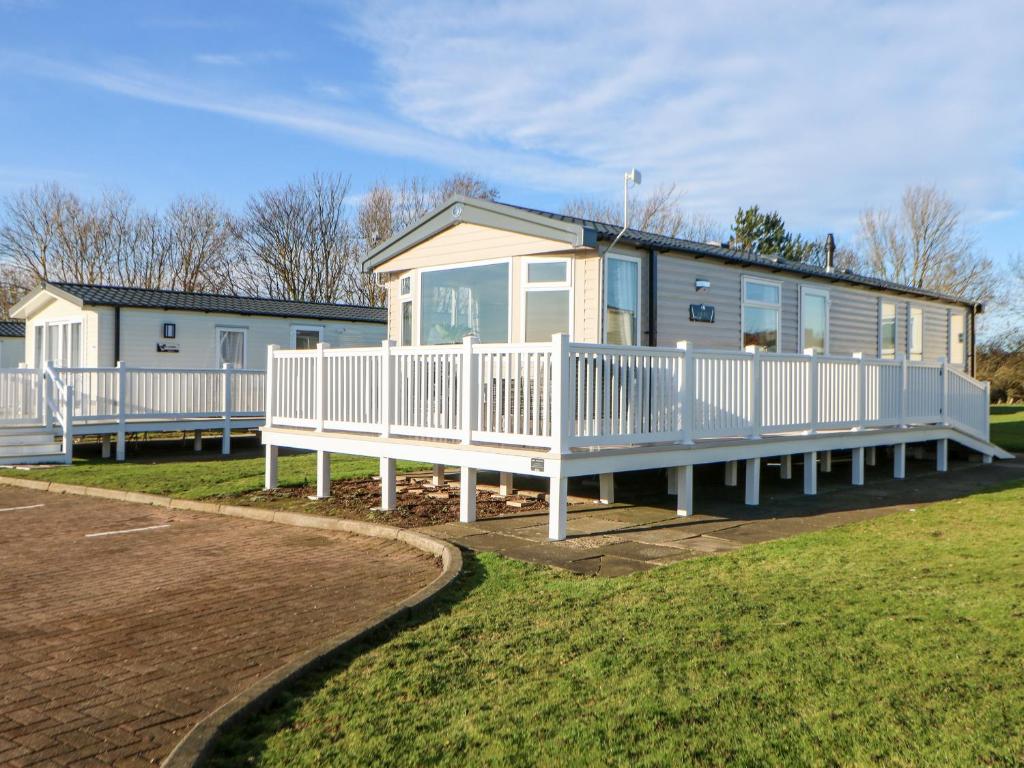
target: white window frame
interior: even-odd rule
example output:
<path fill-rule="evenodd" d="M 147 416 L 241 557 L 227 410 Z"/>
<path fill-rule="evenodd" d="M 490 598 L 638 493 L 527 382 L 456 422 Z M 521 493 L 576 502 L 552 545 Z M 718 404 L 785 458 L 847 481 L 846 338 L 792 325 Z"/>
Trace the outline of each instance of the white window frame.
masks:
<path fill-rule="evenodd" d="M 899 302 L 880 298 L 878 304 L 878 332 L 877 337 L 878 341 L 877 350 L 877 355 L 879 359 L 897 359 L 898 355 L 898 313 Z M 893 307 L 893 315 L 892 317 L 894 325 L 892 357 L 886 357 L 884 346 L 883 323 L 885 319 L 884 309 L 887 304 Z"/>
<path fill-rule="evenodd" d="M 411 273 L 398 276 L 399 309 L 398 316 L 397 342 L 400 346 L 404 346 L 403 337 L 403 311 L 406 304 L 410 305 L 410 345 L 416 344 L 417 338 L 416 334 L 418 325 L 415 311 L 414 292 L 418 287 L 418 282 Z M 403 285 L 408 279 L 408 290 L 403 290 Z"/>
<path fill-rule="evenodd" d="M 326 329 L 325 325 L 291 325 L 291 348 L 296 349 L 298 333 L 302 331 L 314 331 L 318 332 L 318 337 L 320 342 L 323 343 Z"/>
<path fill-rule="evenodd" d="M 631 261 L 637 265 L 636 325 L 634 336 L 637 342 L 636 346 L 640 346 L 642 326 L 641 317 L 643 308 L 642 303 L 643 264 L 641 258 L 636 256 L 618 253 L 606 253 L 603 266 L 603 284 L 601 314 L 602 337 L 603 343 L 608 344 L 607 332 L 608 296 L 608 265 L 611 260 Z"/>
<path fill-rule="evenodd" d="M 85 365 L 86 327 L 83 317 L 41 321 L 36 323 L 37 333 L 41 330 L 43 335 L 42 342 L 42 360 L 36 360 L 36 369 L 42 369 L 49 361 L 54 360 L 53 351 L 49 349 L 49 327 L 61 327 L 59 334 L 61 338 L 60 347 L 64 346 L 63 336 L 70 333 L 69 327 L 77 324 L 79 328 L 79 345 L 78 355 L 80 368 Z M 58 361 L 58 367 L 70 367 L 67 362 Z"/>
<path fill-rule="evenodd" d="M 527 294 L 531 292 L 543 292 L 568 291 L 568 334 L 570 339 L 574 339 L 574 330 L 575 300 L 573 286 L 573 261 L 568 258 L 537 258 L 523 258 L 520 273 L 520 319 L 519 328 L 521 341 L 526 344 L 527 310 Z M 531 283 L 528 276 L 529 272 L 529 265 L 537 263 L 547 264 L 560 263 L 565 265 L 566 272 L 564 281 Z"/>
<path fill-rule="evenodd" d="M 797 352 L 802 354 L 805 335 L 804 297 L 808 295 L 815 295 L 825 299 L 825 312 L 824 347 L 822 354 L 826 355 L 830 354 L 831 316 L 831 298 L 829 289 L 817 286 L 801 285 L 800 290 L 799 323 L 799 336 L 797 344 Z M 780 294 L 780 307 L 781 305 L 781 292 Z"/>
<path fill-rule="evenodd" d="M 514 294 L 514 278 L 511 258 L 501 258 L 466 262 L 454 263 L 417 269 L 414 284 L 414 296 L 415 300 L 413 318 L 414 346 L 422 345 L 419 317 L 416 308 L 422 305 L 422 296 L 421 279 L 423 274 L 436 271 L 453 270 L 470 267 L 503 264 L 507 265 L 508 273 L 508 311 L 506 335 L 510 343 L 513 337 L 513 327 L 512 322 Z"/>
<path fill-rule="evenodd" d="M 248 327 L 238 326 L 217 325 L 215 328 L 215 354 L 214 356 L 216 367 L 221 367 L 225 364 L 221 359 L 220 351 L 221 347 L 221 332 L 240 332 L 243 334 L 242 353 L 242 363 L 235 369 L 242 369 L 246 368 L 248 357 Z"/>
<path fill-rule="evenodd" d="M 925 307 L 908 301 L 906 315 L 906 341 L 907 359 L 911 361 L 924 361 L 925 336 Z M 915 351 L 913 347 L 914 337 L 914 330 L 912 322 L 911 322 L 915 312 L 920 313 L 920 349 Z"/>
<path fill-rule="evenodd" d="M 744 340 L 746 311 L 748 306 L 754 308 L 772 309 L 776 311 L 776 352 L 782 352 L 781 320 L 782 312 L 782 281 L 748 275 L 743 275 L 741 281 L 741 326 L 739 330 L 739 341 L 740 349 L 745 349 Z M 778 303 L 770 303 L 746 299 L 746 286 L 750 283 L 757 283 L 774 287 L 778 290 Z"/>

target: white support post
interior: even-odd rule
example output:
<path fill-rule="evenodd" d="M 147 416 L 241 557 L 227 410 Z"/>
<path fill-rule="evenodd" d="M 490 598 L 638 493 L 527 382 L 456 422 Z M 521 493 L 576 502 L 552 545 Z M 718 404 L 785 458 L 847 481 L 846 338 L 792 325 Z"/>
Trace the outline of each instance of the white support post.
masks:
<path fill-rule="evenodd" d="M 383 511 L 389 511 L 395 509 L 396 505 L 396 460 L 393 458 L 381 457 L 379 464 L 379 470 L 381 485 L 381 502 L 380 509 Z"/>
<path fill-rule="evenodd" d="M 904 479 L 906 475 L 906 443 L 899 443 L 894 448 L 894 458 L 893 477 L 896 479 Z"/>
<path fill-rule="evenodd" d="M 762 428 L 762 355 L 756 346 L 748 346 L 747 351 L 751 353 L 749 384 L 749 396 L 750 400 L 749 411 L 751 415 L 751 421 L 749 437 L 754 440 L 760 439 Z"/>
<path fill-rule="evenodd" d="M 69 383 L 66 386 L 66 398 L 63 404 L 65 425 L 64 436 L 62 445 L 65 461 L 70 464 L 72 460 L 74 435 L 73 434 L 74 397 L 75 391 L 75 386 Z"/>
<path fill-rule="evenodd" d="M 475 371 L 475 357 L 473 352 L 474 336 L 465 336 L 463 340 L 460 381 L 461 393 L 462 443 L 469 445 L 472 441 L 472 433 L 475 421 L 475 410 L 477 394 L 477 385 Z"/>
<path fill-rule="evenodd" d="M 865 449 L 866 453 L 866 462 L 867 466 L 872 466 L 872 467 L 877 465 L 877 450 L 875 446 L 870 446 Z"/>
<path fill-rule="evenodd" d="M 552 384 L 553 390 L 551 400 L 551 437 L 552 441 L 551 452 L 558 454 L 568 453 L 569 428 L 572 416 L 570 409 L 570 372 L 569 339 L 568 334 L 554 334 L 552 338 Z"/>
<path fill-rule="evenodd" d="M 676 472 L 677 476 L 677 494 L 676 498 L 677 516 L 684 517 L 692 516 L 694 512 L 693 507 L 693 485 L 694 467 L 691 465 L 685 465 L 677 468 Z"/>
<path fill-rule="evenodd" d="M 316 348 L 316 381 L 315 386 L 317 431 L 323 432 L 326 417 L 328 392 L 327 379 L 327 368 L 325 354 L 328 345 L 324 343 L 317 343 Z"/>
<path fill-rule="evenodd" d="M 118 382 L 117 405 L 117 418 L 116 449 L 115 460 L 121 462 L 125 461 L 126 447 L 126 424 L 128 389 L 127 370 L 124 361 L 118 361 L 116 366 Z"/>
<path fill-rule="evenodd" d="M 271 445 L 269 444 L 265 446 L 265 469 L 264 490 L 270 490 L 278 487 L 278 463 L 279 449 L 277 445 Z"/>
<path fill-rule="evenodd" d="M 943 438 L 937 441 L 936 450 L 936 468 L 938 472 L 948 472 L 948 439 Z"/>
<path fill-rule="evenodd" d="M 745 476 L 745 504 L 748 506 L 757 506 L 759 503 L 761 464 L 760 458 L 746 459 Z"/>
<path fill-rule="evenodd" d="M 803 453 L 804 495 L 816 495 L 818 483 L 817 480 L 817 451 Z"/>
<path fill-rule="evenodd" d="M 949 367 L 946 357 L 939 358 L 942 396 L 941 401 L 941 406 L 940 423 L 949 426 Z"/>
<path fill-rule="evenodd" d="M 108 434 L 101 437 L 101 458 L 109 459 L 111 455 L 111 444 L 112 440 L 111 435 Z"/>
<path fill-rule="evenodd" d="M 853 430 L 859 431 L 864 429 L 866 424 L 866 369 L 863 352 L 857 352 L 852 355 L 857 362 L 856 399 L 856 419 L 857 423 Z"/>
<path fill-rule="evenodd" d="M 550 478 L 549 497 L 549 539 L 555 541 L 565 540 L 567 533 L 567 488 L 568 478 L 555 476 Z"/>
<path fill-rule="evenodd" d="M 984 453 L 982 456 L 982 464 L 992 464 L 994 458 L 993 454 L 988 453 Z"/>
<path fill-rule="evenodd" d="M 198 430 L 194 430 L 193 441 L 193 448 L 194 452 L 202 452 L 202 430 L 196 429 Z"/>
<path fill-rule="evenodd" d="M 784 480 L 788 480 L 792 478 L 792 455 L 785 455 L 780 458 L 780 478 Z"/>
<path fill-rule="evenodd" d="M 604 473 L 599 475 L 599 501 L 603 504 L 613 504 L 615 499 L 614 492 L 614 473 Z"/>
<path fill-rule="evenodd" d="M 900 364 L 900 375 L 901 387 L 899 409 L 899 426 L 905 429 L 908 425 L 909 404 L 908 401 L 908 363 L 905 355 L 901 354 L 896 356 Z"/>
<path fill-rule="evenodd" d="M 513 494 L 513 474 L 509 472 L 499 472 L 499 496 L 506 497 Z"/>
<path fill-rule="evenodd" d="M 317 450 L 316 455 L 317 481 L 316 499 L 323 499 L 330 498 L 331 494 L 331 479 L 330 452 Z"/>
<path fill-rule="evenodd" d="M 232 363 L 223 363 L 223 395 L 224 415 L 221 453 L 224 455 L 229 455 L 231 450 L 231 423 L 232 401 Z"/>
<path fill-rule="evenodd" d="M 466 466 L 460 466 L 459 508 L 459 522 L 464 523 L 473 523 L 476 519 L 476 491 L 477 469 Z"/>
<path fill-rule="evenodd" d="M 725 462 L 725 485 L 731 487 L 736 487 L 738 484 L 738 462 L 734 460 Z"/>
<path fill-rule="evenodd" d="M 275 404 L 275 390 L 276 384 L 275 365 L 275 354 L 279 348 L 275 343 L 267 346 L 267 359 L 265 379 L 265 426 L 270 427 L 273 425 L 273 415 Z"/>
<path fill-rule="evenodd" d="M 803 354 L 810 358 L 808 366 L 808 426 L 807 433 L 810 434 L 816 433 L 819 421 L 819 367 L 814 348 L 805 348 Z"/>
<path fill-rule="evenodd" d="M 821 473 L 832 473 L 832 450 L 827 450 L 821 453 Z"/>
<path fill-rule="evenodd" d="M 380 433 L 382 437 L 390 437 L 390 429 L 392 418 L 392 405 L 394 401 L 393 362 L 391 351 L 395 344 L 394 340 L 386 339 L 382 341 L 380 374 L 381 378 L 381 391 L 380 410 L 381 416 Z"/>
<path fill-rule="evenodd" d="M 684 340 L 676 343 L 682 357 L 677 384 L 677 400 L 680 410 L 680 442 L 684 444 L 692 444 L 694 403 L 695 356 L 690 348 L 689 342 Z"/>
<path fill-rule="evenodd" d="M 432 484 L 436 487 L 441 487 L 446 484 L 445 475 L 445 465 L 441 464 L 434 464 L 432 471 Z"/>
<path fill-rule="evenodd" d="M 864 447 L 853 448 L 851 456 L 852 461 L 851 484 L 855 486 L 863 486 L 865 481 L 864 452 Z"/>

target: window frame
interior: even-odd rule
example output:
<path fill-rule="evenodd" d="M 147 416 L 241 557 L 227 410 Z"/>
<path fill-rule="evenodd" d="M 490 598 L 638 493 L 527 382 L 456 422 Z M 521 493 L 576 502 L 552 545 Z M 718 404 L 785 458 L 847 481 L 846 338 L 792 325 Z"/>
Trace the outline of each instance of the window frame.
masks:
<path fill-rule="evenodd" d="M 42 359 L 35 360 L 37 369 L 41 369 L 49 362 L 53 360 L 57 363 L 56 367 L 61 368 L 84 367 L 86 342 L 86 330 L 84 318 L 64 318 L 40 321 L 35 324 L 37 334 L 41 333 Z M 58 328 L 58 344 L 62 349 L 66 346 L 70 353 L 71 348 L 70 341 L 67 337 L 70 333 L 70 328 L 73 324 L 79 327 L 78 360 L 77 366 L 70 365 L 70 361 L 58 361 L 53 355 L 53 351 L 49 349 L 49 329 L 53 327 Z M 34 340 L 34 355 L 37 348 L 35 344 L 39 343 Z"/>
<path fill-rule="evenodd" d="M 641 317 L 643 308 L 642 304 L 643 262 L 641 257 L 620 253 L 605 253 L 603 261 L 603 283 L 601 316 L 602 338 L 603 344 L 609 344 L 608 337 L 608 325 L 607 321 L 608 309 L 608 291 L 609 283 L 608 278 L 609 264 L 613 259 L 635 263 L 637 269 L 636 313 L 634 338 L 637 342 L 632 346 L 641 346 L 642 321 Z"/>
<path fill-rule="evenodd" d="M 751 275 L 743 275 L 741 279 L 741 324 L 739 337 L 740 349 L 745 350 L 747 345 L 744 344 L 747 308 L 767 309 L 776 311 L 776 348 L 773 352 L 778 353 L 782 351 L 781 323 L 782 307 L 782 292 L 783 286 L 782 281 Z M 778 302 L 774 304 L 756 300 L 747 300 L 747 286 L 751 283 L 773 286 L 778 292 Z"/>
<path fill-rule="evenodd" d="M 514 292 L 514 278 L 511 258 L 502 258 L 470 261 L 427 267 L 422 267 L 416 270 L 415 279 L 413 279 L 415 303 L 422 307 L 422 276 L 427 273 L 438 271 L 455 270 L 472 267 L 505 264 L 508 271 L 508 288 L 507 295 L 508 309 L 506 321 L 506 344 L 513 338 L 513 327 L 512 323 Z M 414 346 L 422 346 L 421 331 L 419 315 L 414 304 L 413 319 L 413 330 Z M 442 346 L 451 346 L 451 344 L 446 344 Z"/>
<path fill-rule="evenodd" d="M 925 336 L 925 310 L 923 306 L 912 302 L 907 302 L 906 325 L 906 340 L 907 360 L 919 362 L 924 360 Z M 920 321 L 919 335 L 920 337 L 920 350 L 914 351 L 914 332 L 915 326 L 912 322 L 915 312 L 919 313 Z"/>
<path fill-rule="evenodd" d="M 799 323 L 798 325 L 799 333 L 797 353 L 802 353 L 805 348 L 805 319 L 804 300 L 806 295 L 814 295 L 824 298 L 825 304 L 825 316 L 824 341 L 822 355 L 830 355 L 831 317 L 831 297 L 829 288 L 812 285 L 800 285 Z M 781 292 L 780 294 L 780 308 L 781 306 Z"/>
<path fill-rule="evenodd" d="M 299 332 L 306 331 L 316 331 L 318 334 L 318 343 L 324 343 L 324 337 L 326 329 L 324 325 L 301 324 L 291 325 L 290 333 L 291 337 L 291 349 L 297 349 L 297 337 Z"/>
<path fill-rule="evenodd" d="M 898 309 L 899 302 L 880 298 L 878 304 L 878 341 L 877 354 L 879 359 L 888 360 L 893 360 L 897 359 L 898 353 Z M 893 344 L 891 357 L 886 354 L 884 346 L 884 334 L 883 330 L 885 319 L 885 308 L 887 305 L 893 308 L 892 320 L 893 324 Z"/>
<path fill-rule="evenodd" d="M 947 311 L 947 362 L 952 366 L 964 369 L 967 362 L 967 321 L 966 312 L 961 309 L 955 310 L 951 309 Z M 959 343 L 961 353 L 959 361 L 953 361 L 953 347 L 954 343 L 953 334 L 953 324 L 954 318 L 958 318 L 961 322 L 962 328 L 961 334 L 964 338 Z"/>
<path fill-rule="evenodd" d="M 417 327 L 414 297 L 414 291 L 418 289 L 418 282 L 413 279 L 414 275 L 410 272 L 399 276 L 397 281 L 399 298 L 398 327 L 397 342 L 399 346 L 412 346 L 417 341 L 416 334 Z M 403 313 L 406 305 L 409 305 L 410 314 L 409 345 L 404 344 L 404 329 L 403 325 L 404 319 Z M 406 282 L 408 285 L 406 290 Z"/>
<path fill-rule="evenodd" d="M 215 328 L 215 355 L 216 367 L 222 367 L 225 363 L 221 358 L 221 332 L 239 332 L 243 334 L 242 349 L 242 361 L 240 365 L 235 366 L 235 370 L 245 369 L 248 361 L 248 327 L 242 326 L 217 325 Z"/>
<path fill-rule="evenodd" d="M 575 299 L 573 284 L 573 260 L 569 258 L 554 258 L 530 257 L 521 259 L 520 276 L 520 308 L 519 337 L 523 343 L 527 343 L 527 297 L 530 292 L 568 292 L 568 316 L 567 333 L 570 339 L 574 339 Z M 547 264 L 560 263 L 565 264 L 565 279 L 561 281 L 548 281 L 531 283 L 529 279 L 529 265 L 537 263 Z"/>

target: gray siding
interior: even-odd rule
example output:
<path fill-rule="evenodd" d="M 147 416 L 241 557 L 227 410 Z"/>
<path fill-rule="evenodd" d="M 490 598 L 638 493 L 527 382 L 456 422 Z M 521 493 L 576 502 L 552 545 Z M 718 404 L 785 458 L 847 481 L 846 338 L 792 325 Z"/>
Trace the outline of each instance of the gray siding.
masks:
<path fill-rule="evenodd" d="M 841 355 L 851 355 L 859 352 L 872 357 L 878 355 L 879 315 L 880 311 L 878 295 L 832 285 L 830 289 L 830 354 Z"/>

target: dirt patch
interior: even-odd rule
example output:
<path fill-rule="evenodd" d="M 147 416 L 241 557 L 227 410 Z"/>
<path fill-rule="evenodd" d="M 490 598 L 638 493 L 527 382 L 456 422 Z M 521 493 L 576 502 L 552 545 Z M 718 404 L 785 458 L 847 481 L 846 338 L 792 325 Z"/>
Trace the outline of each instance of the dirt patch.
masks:
<path fill-rule="evenodd" d="M 250 493 L 232 499 L 232 503 L 294 511 L 302 511 L 341 518 L 373 521 L 398 527 L 411 528 L 458 521 L 459 489 L 457 481 L 439 487 L 433 485 L 429 476 L 403 475 L 397 479 L 397 509 L 385 512 L 380 510 L 380 480 L 375 478 L 337 480 L 332 483 L 332 498 L 312 501 L 309 497 L 315 494 L 315 486 L 287 487 Z M 477 485 L 477 518 L 488 518 L 520 512 L 547 510 L 547 501 L 543 493 L 524 491 L 505 497 L 498 496 L 496 488 Z"/>

